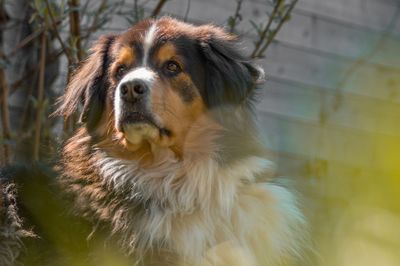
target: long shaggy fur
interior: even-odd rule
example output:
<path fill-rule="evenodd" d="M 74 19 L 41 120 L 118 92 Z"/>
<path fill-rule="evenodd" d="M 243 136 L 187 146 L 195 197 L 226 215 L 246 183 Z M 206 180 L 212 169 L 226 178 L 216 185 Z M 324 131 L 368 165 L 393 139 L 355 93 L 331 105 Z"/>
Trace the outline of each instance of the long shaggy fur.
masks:
<path fill-rule="evenodd" d="M 33 233 L 24 229 L 22 221 L 18 214 L 17 202 L 16 193 L 16 188 L 14 184 L 10 183 L 2 184 L 0 179 L 1 196 L 0 194 L 0 265 L 5 266 L 10 266 L 15 265 L 23 247 L 23 239 L 27 237 L 34 237 Z"/>

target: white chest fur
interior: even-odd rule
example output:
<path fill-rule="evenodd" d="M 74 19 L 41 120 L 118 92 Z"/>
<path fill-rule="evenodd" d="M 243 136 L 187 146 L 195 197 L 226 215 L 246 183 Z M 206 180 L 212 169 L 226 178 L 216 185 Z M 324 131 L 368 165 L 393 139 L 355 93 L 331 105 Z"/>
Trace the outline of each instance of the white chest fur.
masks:
<path fill-rule="evenodd" d="M 151 167 L 140 168 L 137 162 L 125 161 L 107 157 L 98 162 L 104 182 L 113 190 L 127 189 L 132 192 L 129 197 L 151 202 L 145 215 L 134 217 L 127 215 L 120 215 L 114 222 L 115 231 L 125 230 L 124 245 L 143 251 L 153 247 L 167 248 L 180 255 L 184 260 L 200 262 L 205 265 L 212 263 L 219 265 L 229 265 L 230 260 L 241 261 L 234 256 L 239 256 L 250 265 L 279 265 L 278 261 L 297 254 L 301 245 L 305 222 L 293 196 L 288 190 L 275 184 L 256 183 L 256 175 L 266 172 L 272 167 L 270 161 L 259 157 L 250 157 L 236 162 L 228 167 L 222 167 L 212 158 L 201 161 L 180 161 L 166 151 L 156 161 Z"/>

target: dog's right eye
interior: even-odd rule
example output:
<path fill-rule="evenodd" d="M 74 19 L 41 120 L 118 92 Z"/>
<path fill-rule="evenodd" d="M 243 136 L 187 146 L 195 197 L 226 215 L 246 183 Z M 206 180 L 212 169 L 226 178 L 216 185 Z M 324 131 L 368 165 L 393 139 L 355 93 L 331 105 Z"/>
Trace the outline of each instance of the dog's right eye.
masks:
<path fill-rule="evenodd" d="M 178 74 L 182 70 L 180 66 L 176 61 L 170 60 L 171 61 L 167 61 L 164 65 L 164 68 L 167 73 L 171 75 L 174 75 Z"/>
<path fill-rule="evenodd" d="M 126 66 L 122 65 L 118 67 L 116 71 L 116 74 L 115 75 L 118 80 L 122 78 L 122 77 L 126 72 L 127 69 Z"/>

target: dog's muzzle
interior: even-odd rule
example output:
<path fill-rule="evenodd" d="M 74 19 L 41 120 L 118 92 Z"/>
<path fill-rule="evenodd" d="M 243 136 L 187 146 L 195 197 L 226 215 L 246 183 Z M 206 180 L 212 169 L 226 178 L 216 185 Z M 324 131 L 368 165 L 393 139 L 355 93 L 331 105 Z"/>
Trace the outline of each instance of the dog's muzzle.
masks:
<path fill-rule="evenodd" d="M 144 67 L 140 67 L 132 71 L 125 75 L 118 85 L 114 95 L 115 123 L 116 129 L 124 133 L 126 137 L 130 142 L 135 143 L 141 141 L 143 137 L 153 137 L 158 130 L 158 126 L 152 114 L 150 104 L 150 95 L 153 84 L 156 77 L 156 73 L 149 69 Z"/>
<path fill-rule="evenodd" d="M 120 84 L 120 96 L 122 100 L 128 103 L 134 103 L 142 99 L 147 97 L 149 91 L 149 87 L 147 83 L 140 79 L 136 79 L 132 80 L 123 82 L 125 83 Z"/>

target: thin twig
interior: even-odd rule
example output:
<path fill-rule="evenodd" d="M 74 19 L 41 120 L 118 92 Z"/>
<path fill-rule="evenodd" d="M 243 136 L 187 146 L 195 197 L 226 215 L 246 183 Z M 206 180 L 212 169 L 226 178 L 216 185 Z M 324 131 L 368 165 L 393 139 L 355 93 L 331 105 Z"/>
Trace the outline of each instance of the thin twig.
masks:
<path fill-rule="evenodd" d="M 107 6 L 107 0 L 102 0 L 99 6 L 93 16 L 93 19 L 91 24 L 87 30 L 89 32 L 87 33 L 91 33 L 97 29 L 99 23 L 98 22 L 99 18 L 101 14 Z M 86 38 L 89 38 L 89 34 L 86 36 Z"/>
<path fill-rule="evenodd" d="M 134 0 L 134 10 L 135 22 L 136 24 L 139 20 L 140 15 L 139 14 L 138 4 L 138 0 Z"/>
<path fill-rule="evenodd" d="M 101 24 L 101 23 L 98 22 L 100 16 L 107 4 L 107 0 L 102 0 L 102 1 L 99 6 L 95 13 L 94 13 L 92 22 L 90 26 L 85 30 L 86 33 L 80 38 L 83 40 L 85 40 L 84 47 L 88 46 L 87 45 L 87 41 L 90 39 L 91 34 L 97 30 Z"/>
<path fill-rule="evenodd" d="M 233 33 L 237 24 L 237 21 L 240 20 L 241 20 L 241 16 L 240 12 L 243 0 L 237 0 L 237 3 L 235 12 L 233 16 L 229 18 L 231 19 L 230 23 L 230 32 Z"/>
<path fill-rule="evenodd" d="M 45 33 L 42 33 L 41 40 L 40 63 L 39 72 L 38 89 L 37 104 L 37 108 L 35 126 L 35 134 L 34 145 L 33 156 L 34 160 L 39 160 L 39 152 L 40 142 L 41 130 L 43 106 L 44 90 L 45 71 L 46 65 L 46 42 L 47 42 Z"/>
<path fill-rule="evenodd" d="M 82 5 L 81 10 L 81 14 L 86 14 L 88 7 L 91 1 L 92 0 L 86 0 L 86 2 Z"/>
<path fill-rule="evenodd" d="M 14 49 L 6 56 L 8 58 L 14 56 L 19 50 L 23 48 L 27 45 L 29 44 L 37 38 L 45 31 L 48 29 L 45 27 L 41 27 L 26 37 L 20 42 L 16 45 Z M 60 19 L 55 20 L 54 24 L 57 26 L 62 22 L 62 18 L 58 18 Z"/>
<path fill-rule="evenodd" d="M 72 39 L 73 40 L 75 41 L 76 54 L 79 62 L 82 60 L 84 56 L 83 51 L 81 47 L 81 43 L 80 24 L 80 20 L 78 8 L 79 8 L 79 0 L 70 0 L 69 2 L 69 6 L 72 11 L 70 13 L 70 31 Z"/>
<path fill-rule="evenodd" d="M 7 57 L 11 57 L 15 55 L 19 50 L 23 48 L 27 45 L 29 44 L 39 36 L 40 36 L 41 33 L 45 31 L 45 27 L 41 28 L 32 33 L 25 38 L 19 43 L 15 46 L 15 47 L 7 56 Z"/>
<path fill-rule="evenodd" d="M 46 7 L 50 18 L 53 30 L 53 34 L 54 33 L 64 52 L 67 57 L 68 61 L 68 64 L 71 65 L 74 61 L 73 55 L 71 53 L 70 49 L 66 46 L 59 33 L 57 27 L 56 20 L 55 20 L 49 3 L 48 0 L 45 0 Z"/>
<path fill-rule="evenodd" d="M 188 1 L 184 17 L 184 21 L 186 22 L 187 21 L 191 6 L 191 0 L 188 0 Z M 238 0 L 241 1 L 243 0 Z"/>
<path fill-rule="evenodd" d="M 253 58 L 257 57 L 257 53 L 264 41 L 267 34 L 270 30 L 272 23 L 274 20 L 278 12 L 280 4 L 281 5 L 282 0 L 278 0 L 275 5 L 271 14 L 268 19 L 268 21 L 262 32 L 259 34 L 259 38 L 255 45 L 255 47 L 251 55 L 252 59 Z"/>
<path fill-rule="evenodd" d="M 2 124 L 3 138 L 4 144 L 3 142 L 4 160 L 5 164 L 9 164 L 11 161 L 11 149 L 8 143 L 7 143 L 11 138 L 10 120 L 9 116 L 8 97 L 9 88 L 7 83 L 6 81 L 6 77 L 3 68 L 0 68 L 0 81 L 1 95 L 0 99 L 1 111 L 1 118 Z M 2 58 L 2 53 L 0 50 L 0 55 Z"/>
<path fill-rule="evenodd" d="M 164 5 L 167 1 L 168 0 L 159 0 L 159 1 L 155 8 L 151 14 L 151 17 L 157 17 L 161 11 Z"/>
<path fill-rule="evenodd" d="M 10 83 L 10 88 L 9 95 L 11 95 L 17 91 L 17 89 L 33 75 L 37 73 L 38 69 L 40 66 L 40 62 L 28 69 L 25 73 L 21 78 L 11 84 Z M 57 60 L 63 53 L 62 49 L 58 51 L 53 53 L 49 56 L 46 59 L 46 63 L 47 65 L 51 64 Z"/>
<path fill-rule="evenodd" d="M 70 30 L 71 40 L 75 42 L 76 55 L 78 59 L 78 62 L 82 60 L 84 55 L 81 47 L 80 18 L 78 10 L 79 6 L 79 0 L 69 0 L 68 2 L 70 10 L 72 10 L 70 13 L 69 19 L 70 25 Z M 73 129 L 73 124 L 74 126 L 75 124 L 75 117 L 73 116 L 66 119 L 64 121 L 64 132 L 66 133 L 71 129 Z M 69 64 L 68 67 L 67 79 L 69 83 L 70 76 L 71 78 L 73 64 Z M 67 125 L 72 125 L 71 128 Z"/>
<path fill-rule="evenodd" d="M 278 26 L 273 30 L 271 34 L 267 39 L 267 41 L 259 51 L 257 57 L 261 57 L 266 50 L 269 46 L 275 37 L 276 35 L 280 30 L 282 26 L 289 18 L 291 12 L 295 6 L 298 1 L 299 0 L 294 0 L 290 5 L 282 19 L 279 22 Z"/>

